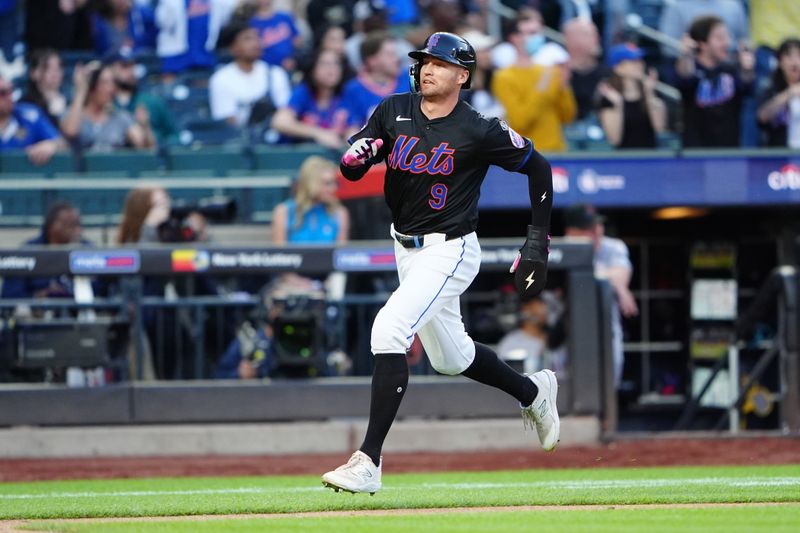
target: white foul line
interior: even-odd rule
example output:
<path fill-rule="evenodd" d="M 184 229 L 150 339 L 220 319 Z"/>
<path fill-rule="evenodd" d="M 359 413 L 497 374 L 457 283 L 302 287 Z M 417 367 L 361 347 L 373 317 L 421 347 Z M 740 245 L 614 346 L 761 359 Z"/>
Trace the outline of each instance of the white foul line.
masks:
<path fill-rule="evenodd" d="M 691 485 L 702 486 L 721 485 L 740 488 L 761 487 L 800 486 L 800 477 L 706 477 L 708 478 L 642 479 L 539 481 L 530 482 L 446 483 L 399 484 L 387 486 L 382 490 L 404 490 L 442 488 L 453 490 L 503 489 L 511 488 L 554 489 L 565 490 L 658 488 Z M 240 487 L 213 489 L 179 490 L 105 491 L 22 493 L 0 494 L 0 500 L 20 500 L 29 499 L 130 497 L 213 495 L 240 494 L 263 494 L 313 492 L 325 491 L 324 487 Z"/>

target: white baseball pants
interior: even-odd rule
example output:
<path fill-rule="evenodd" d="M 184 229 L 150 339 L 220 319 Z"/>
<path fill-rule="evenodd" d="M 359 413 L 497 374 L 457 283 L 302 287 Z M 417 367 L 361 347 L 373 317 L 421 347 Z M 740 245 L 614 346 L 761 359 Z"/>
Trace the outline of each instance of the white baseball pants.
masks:
<path fill-rule="evenodd" d="M 472 363 L 475 353 L 474 343 L 465 330 L 461 315 L 459 297 L 470 285 L 479 271 L 481 252 L 477 237 L 474 232 L 462 237 L 446 241 L 443 234 L 426 235 L 423 247 L 407 249 L 395 241 L 395 252 L 400 284 L 377 315 L 372 328 L 371 345 L 373 354 L 404 353 L 411 347 L 414 334 L 418 334 L 433 368 L 439 373 L 453 375 L 462 373 Z"/>

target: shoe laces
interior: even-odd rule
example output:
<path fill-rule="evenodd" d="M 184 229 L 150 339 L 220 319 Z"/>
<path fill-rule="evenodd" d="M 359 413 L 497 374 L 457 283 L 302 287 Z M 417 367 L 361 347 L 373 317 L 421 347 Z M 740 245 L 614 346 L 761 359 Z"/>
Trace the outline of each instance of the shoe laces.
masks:
<path fill-rule="evenodd" d="M 367 464 L 368 460 L 371 464 L 371 460 L 364 453 L 354 452 L 351 456 L 347 463 L 339 468 L 344 469 L 348 469 L 363 464 Z"/>

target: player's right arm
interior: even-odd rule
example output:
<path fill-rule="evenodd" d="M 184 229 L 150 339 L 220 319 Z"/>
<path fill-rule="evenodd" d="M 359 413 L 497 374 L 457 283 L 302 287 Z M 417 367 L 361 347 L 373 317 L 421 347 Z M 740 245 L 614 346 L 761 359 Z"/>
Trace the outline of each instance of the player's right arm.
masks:
<path fill-rule="evenodd" d="M 340 170 L 343 176 L 350 181 L 356 181 L 363 177 L 372 165 L 385 157 L 385 151 L 383 150 L 384 140 L 386 136 L 384 124 L 385 109 L 388 105 L 385 99 L 371 115 L 366 126 L 347 140 L 351 145 L 343 155 L 340 164 Z"/>

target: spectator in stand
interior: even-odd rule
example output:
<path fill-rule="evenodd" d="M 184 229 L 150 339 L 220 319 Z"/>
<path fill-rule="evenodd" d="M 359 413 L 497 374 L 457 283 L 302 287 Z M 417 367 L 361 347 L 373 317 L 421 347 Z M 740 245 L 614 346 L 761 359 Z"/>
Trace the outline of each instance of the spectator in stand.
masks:
<path fill-rule="evenodd" d="M 340 150 L 346 143 L 345 135 L 348 125 L 348 113 L 342 99 L 342 92 L 344 81 L 345 59 L 335 51 L 322 49 L 318 52 L 303 74 L 303 82 L 295 88 L 287 106 L 277 110 L 272 120 L 272 128 L 290 140 L 295 141 L 315 142 L 328 148 Z"/>
<path fill-rule="evenodd" d="M 33 104 L 25 103 L 14 104 L 13 95 L 13 85 L 8 81 L 0 77 L 0 152 L 7 150 L 19 150 L 24 149 L 30 161 L 35 165 L 42 165 L 47 163 L 58 150 L 64 146 L 63 140 L 55 126 L 49 121 L 43 111 Z"/>
<path fill-rule="evenodd" d="M 210 105 L 212 118 L 219 120 L 227 120 L 232 126 L 245 127 L 272 115 L 274 111 L 287 105 L 291 95 L 291 84 L 287 72 L 281 67 L 268 64 L 261 59 L 261 47 L 256 29 L 238 21 L 233 21 L 224 31 L 222 41 L 229 49 L 234 61 L 217 70 L 210 79 L 209 88 Z M 259 116 L 257 121 L 254 115 L 255 110 Z"/>
<path fill-rule="evenodd" d="M 599 60 L 602 53 L 598 30 L 592 21 L 580 18 L 573 18 L 564 24 L 563 31 L 565 42 L 565 46 L 569 56 L 570 82 L 577 104 L 577 120 L 583 120 L 593 111 L 595 103 L 595 95 L 598 83 L 608 76 L 608 70 Z"/>
<path fill-rule="evenodd" d="M 275 10 L 273 6 L 273 0 L 254 0 L 254 12 L 250 19 L 250 25 L 257 30 L 262 49 L 262 60 L 269 64 L 280 66 L 291 73 L 296 67 L 295 52 L 303 43 L 294 19 L 291 13 Z"/>
<path fill-rule="evenodd" d="M 800 150 L 800 39 L 790 38 L 781 43 L 776 53 L 779 67 L 774 71 L 770 85 L 761 97 L 758 112 L 758 120 L 767 137 L 767 145 L 773 147 L 787 147 Z"/>
<path fill-rule="evenodd" d="M 163 98 L 153 93 L 141 90 L 136 70 L 136 56 L 125 48 L 106 57 L 106 62 L 111 68 L 116 87 L 114 105 L 119 109 L 134 115 L 140 106 L 146 108 L 149 118 L 149 122 L 156 139 L 157 144 L 161 145 L 178 141 L 178 130 L 171 112 Z"/>
<path fill-rule="evenodd" d="M 116 89 L 111 66 L 93 62 L 87 65 L 76 65 L 73 75 L 74 96 L 69 108 L 61 122 L 61 128 L 65 137 L 81 150 L 106 151 L 118 148 L 127 147 L 138 149 L 150 148 L 155 145 L 155 137 L 151 129 L 149 114 L 146 107 L 142 106 L 137 107 L 134 116 L 113 106 Z"/>
<path fill-rule="evenodd" d="M 205 69 L 213 68 L 216 63 L 214 52 L 221 29 L 229 20 L 237 4 L 237 0 L 159 0 L 155 10 L 155 19 L 158 32 L 156 48 L 157 54 L 162 60 L 162 72 L 167 80 L 174 78 L 175 74 L 194 68 Z"/>
<path fill-rule="evenodd" d="M 689 30 L 694 21 L 700 17 L 716 16 L 720 18 L 733 37 L 733 41 L 729 40 L 729 46 L 749 39 L 749 25 L 743 1 L 739 0 L 674 0 L 670 2 L 665 2 L 659 24 L 660 31 L 677 40 L 681 39 Z M 662 45 L 662 52 L 665 56 L 672 57 L 678 55 L 679 51 L 672 47 Z"/>
<path fill-rule="evenodd" d="M 137 3 L 132 0 L 97 0 L 95 10 L 92 16 L 94 48 L 99 57 L 125 49 L 129 49 L 135 52 L 155 50 L 156 33 L 154 12 L 150 6 Z"/>
<path fill-rule="evenodd" d="M 690 27 L 688 36 L 684 36 L 682 53 L 676 63 L 677 83 L 682 95 L 684 120 L 683 147 L 734 147 L 740 144 L 741 111 L 743 98 L 753 92 L 755 76 L 754 68 L 755 60 L 753 52 L 741 44 L 738 51 L 738 67 L 728 63 L 731 40 L 723 20 L 715 16 L 704 16 L 695 20 Z"/>
<path fill-rule="evenodd" d="M 627 246 L 622 240 L 605 236 L 604 218 L 596 212 L 593 206 L 586 204 L 576 204 L 565 210 L 565 236 L 569 237 L 590 238 L 594 248 L 594 273 L 597 278 L 606 279 L 611 286 L 615 297 L 612 313 L 612 346 L 615 382 L 618 387 L 621 381 L 624 362 L 622 316 L 629 317 L 638 315 L 638 307 L 634 297 L 629 288 L 632 272 L 632 267 Z"/>
<path fill-rule="evenodd" d="M 338 183 L 337 179 L 338 167 L 333 162 L 318 156 L 311 156 L 304 161 L 299 170 L 296 188 L 293 198 L 277 205 L 273 213 L 272 240 L 275 244 L 300 243 L 322 244 L 327 243 L 344 243 L 349 239 L 350 223 L 348 211 L 340 203 L 336 195 Z"/>
<path fill-rule="evenodd" d="M 25 5 L 25 11 L 30 15 L 25 17 L 25 41 L 27 51 L 32 51 L 43 48 L 52 48 L 60 51 L 67 50 L 93 50 L 90 12 L 87 6 L 88 0 L 26 0 Z"/>
<path fill-rule="evenodd" d="M 364 63 L 357 77 L 351 80 L 345 85 L 343 98 L 349 112 L 349 122 L 353 133 L 362 127 L 377 106 L 386 96 L 396 93 L 408 92 L 410 88 L 408 73 L 401 68 L 401 61 L 396 48 L 395 40 L 387 32 L 375 32 L 367 36 L 362 44 L 361 53 Z"/>
<path fill-rule="evenodd" d="M 52 245 L 72 245 L 76 244 L 91 245 L 92 243 L 82 238 L 82 231 L 80 211 L 67 201 L 57 201 L 49 207 L 44 219 L 40 234 L 36 237 L 23 243 L 23 246 Z M 62 274 L 57 276 L 45 277 L 5 277 L 2 287 L 2 298 L 6 299 L 15 298 L 49 298 L 74 297 L 75 282 L 72 276 Z"/>
<path fill-rule="evenodd" d="M 524 48 L 527 56 L 532 57 L 548 42 L 543 32 L 544 28 L 544 21 L 540 11 L 529 7 L 523 7 L 518 10 L 516 19 L 509 19 L 504 21 L 501 28 L 502 36 L 502 41 L 492 48 L 491 59 L 493 68 L 499 69 L 514 65 L 518 58 L 517 47 L 510 40 L 520 32 L 525 34 Z"/>
<path fill-rule="evenodd" d="M 303 50 L 298 55 L 298 69 L 304 73 L 317 57 L 319 53 L 324 50 L 333 52 L 345 59 L 344 72 L 343 77 L 346 82 L 354 76 L 353 70 L 347 60 L 346 52 L 347 36 L 342 26 L 329 26 L 321 29 L 320 33 L 313 35 L 311 41 L 308 42 Z"/>
<path fill-rule="evenodd" d="M 527 19 L 519 17 L 508 22 L 512 27 L 504 32 L 517 51 L 517 59 L 514 65 L 498 70 L 492 79 L 491 86 L 492 92 L 505 109 L 508 125 L 521 135 L 536 140 L 537 150 L 544 151 L 562 151 L 567 149 L 561 126 L 574 120 L 576 112 L 576 102 L 568 81 L 569 69 L 564 65 L 546 66 L 534 63 L 526 49 L 529 38 L 536 35 Z"/>
<path fill-rule="evenodd" d="M 34 104 L 42 110 L 52 124 L 57 125 L 65 112 L 68 104 L 66 96 L 61 91 L 64 75 L 61 59 L 57 51 L 53 49 L 41 49 L 32 53 L 29 64 L 29 71 L 27 88 L 19 101 Z"/>
<path fill-rule="evenodd" d="M 652 68 L 645 74 L 644 54 L 639 48 L 631 44 L 618 44 L 611 48 L 608 55 L 608 63 L 612 70 L 610 77 L 598 85 L 598 91 L 601 98 L 598 111 L 600 121 L 609 143 L 618 148 L 655 148 L 657 144 L 656 134 L 663 131 L 666 125 L 666 108 L 663 102 L 655 93 L 655 85 L 657 81 L 657 72 Z"/>
<path fill-rule="evenodd" d="M 122 219 L 118 228 L 117 239 L 117 244 L 142 243 L 154 243 L 159 242 L 158 230 L 159 226 L 168 220 L 171 208 L 171 199 L 166 190 L 158 186 L 141 186 L 130 190 L 126 196 L 122 214 Z"/>

